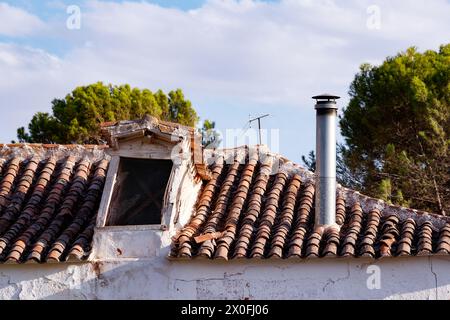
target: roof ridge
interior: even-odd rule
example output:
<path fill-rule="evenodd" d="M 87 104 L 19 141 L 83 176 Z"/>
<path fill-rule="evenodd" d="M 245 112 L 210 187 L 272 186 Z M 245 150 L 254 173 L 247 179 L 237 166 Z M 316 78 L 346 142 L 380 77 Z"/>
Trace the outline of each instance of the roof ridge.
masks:
<path fill-rule="evenodd" d="M 339 185 L 338 188 L 341 194 L 344 194 L 346 205 L 352 205 L 358 201 L 362 207 L 364 212 L 368 212 L 367 208 L 377 209 L 384 214 L 381 215 L 386 216 L 394 214 L 398 216 L 403 221 L 412 218 L 417 222 L 422 223 L 425 221 L 430 221 L 435 228 L 442 228 L 446 223 L 450 223 L 450 217 L 445 216 L 418 209 L 411 208 L 393 204 L 381 199 L 372 197 L 364 194 L 356 190 Z"/>
<path fill-rule="evenodd" d="M 105 144 L 60 144 L 38 143 L 0 143 L 0 148 L 21 148 L 25 147 L 36 148 L 53 149 L 57 148 L 62 147 L 69 149 L 72 149 L 82 147 L 86 149 L 105 149 L 109 148 L 109 146 Z"/>
<path fill-rule="evenodd" d="M 106 145 L 95 145 L 91 144 L 87 145 L 77 144 L 51 144 L 29 143 L 17 143 L 15 144 L 0 144 L 0 159 L 7 160 L 16 157 L 20 159 L 26 159 L 34 156 L 39 158 L 41 160 L 54 156 L 60 157 L 69 155 L 74 156 L 78 159 L 87 158 L 93 161 L 109 158 L 111 157 L 104 151 L 110 147 Z"/>

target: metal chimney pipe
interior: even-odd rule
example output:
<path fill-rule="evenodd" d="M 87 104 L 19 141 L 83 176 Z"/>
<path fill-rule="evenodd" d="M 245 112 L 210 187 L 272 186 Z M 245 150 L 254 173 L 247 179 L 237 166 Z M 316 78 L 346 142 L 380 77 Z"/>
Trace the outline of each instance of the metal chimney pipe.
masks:
<path fill-rule="evenodd" d="M 335 225 L 336 211 L 336 125 L 337 109 L 336 100 L 341 97 L 329 94 L 324 94 L 312 97 L 316 100 L 315 110 L 316 108 L 316 145 L 315 198 L 315 226 L 328 226 Z"/>

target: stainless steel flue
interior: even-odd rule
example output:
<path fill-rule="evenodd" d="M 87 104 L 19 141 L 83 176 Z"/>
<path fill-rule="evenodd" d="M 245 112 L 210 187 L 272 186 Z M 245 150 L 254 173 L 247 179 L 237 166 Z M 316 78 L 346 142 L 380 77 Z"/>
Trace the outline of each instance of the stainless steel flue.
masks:
<path fill-rule="evenodd" d="M 316 159 L 315 184 L 316 188 L 315 193 L 315 222 L 316 226 L 331 225 L 335 225 L 336 207 L 336 127 L 337 107 L 336 100 L 341 97 L 329 94 L 324 94 L 312 97 L 316 100 L 315 110 L 316 108 Z"/>

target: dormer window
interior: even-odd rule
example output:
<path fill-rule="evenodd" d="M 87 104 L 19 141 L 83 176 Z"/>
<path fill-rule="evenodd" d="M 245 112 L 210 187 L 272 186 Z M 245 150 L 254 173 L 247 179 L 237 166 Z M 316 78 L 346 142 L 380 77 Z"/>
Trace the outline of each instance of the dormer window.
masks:
<path fill-rule="evenodd" d="M 158 225 L 162 224 L 162 210 L 164 202 L 164 197 L 172 169 L 172 160 L 146 159 L 141 159 L 121 157 L 120 159 L 108 214 L 105 226 L 153 225 Z"/>
<path fill-rule="evenodd" d="M 111 158 L 96 222 L 98 236 L 125 233 L 131 230 L 141 232 L 149 237 L 165 235 L 175 232 L 178 226 L 186 223 L 191 214 L 197 193 L 201 187 L 202 179 L 209 179 L 210 173 L 203 162 L 203 151 L 200 137 L 193 128 L 185 127 L 178 124 L 161 121 L 152 117 L 146 117 L 141 120 L 125 121 L 102 126 L 102 135 L 109 145 L 108 153 Z"/>
<path fill-rule="evenodd" d="M 203 161 L 203 150 L 200 136 L 191 128 L 149 117 L 140 120 L 119 122 L 101 127 L 103 135 L 109 146 L 107 154 L 111 157 L 97 218 L 94 236 L 94 255 L 96 259 L 153 257 L 164 247 L 181 226 L 185 225 L 192 215 L 197 196 L 202 186 L 202 179 L 209 179 L 211 174 Z"/>

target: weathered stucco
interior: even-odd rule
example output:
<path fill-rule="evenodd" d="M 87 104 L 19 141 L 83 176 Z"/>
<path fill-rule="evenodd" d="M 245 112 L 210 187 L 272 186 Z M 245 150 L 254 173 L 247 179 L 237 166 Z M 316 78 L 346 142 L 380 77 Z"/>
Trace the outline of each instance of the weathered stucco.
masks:
<path fill-rule="evenodd" d="M 88 262 L 80 264 L 44 264 L 4 265 L 0 266 L 0 299 L 320 299 L 450 299 L 450 257 L 424 257 L 396 258 L 377 261 L 376 265 L 380 268 L 380 289 L 368 289 L 367 280 L 372 274 L 367 272 L 367 267 L 371 265 L 372 260 L 356 259 L 293 261 L 279 260 L 222 262 L 216 261 L 168 261 L 162 253 L 154 258 L 137 259 L 123 258 L 97 262 Z"/>

